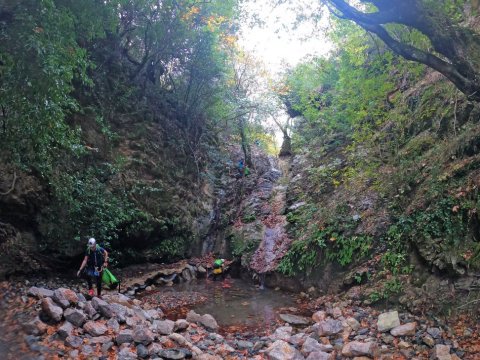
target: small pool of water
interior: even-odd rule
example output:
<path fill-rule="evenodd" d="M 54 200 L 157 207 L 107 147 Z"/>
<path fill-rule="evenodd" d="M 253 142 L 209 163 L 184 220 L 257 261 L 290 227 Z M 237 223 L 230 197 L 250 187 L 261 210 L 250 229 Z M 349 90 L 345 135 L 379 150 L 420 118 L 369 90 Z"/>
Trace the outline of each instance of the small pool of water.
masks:
<path fill-rule="evenodd" d="M 242 330 L 250 329 L 255 330 L 261 329 L 266 332 L 280 321 L 278 314 L 295 305 L 295 298 L 290 294 L 270 289 L 261 290 L 256 286 L 239 279 L 227 279 L 223 281 L 214 281 L 202 279 L 198 279 L 190 282 L 175 285 L 169 288 L 162 288 L 156 292 L 159 296 L 157 300 L 161 301 L 162 297 L 173 299 L 179 302 L 179 307 L 166 311 L 167 317 L 174 319 L 183 315 L 190 309 L 200 314 L 209 314 L 213 316 L 224 330 L 228 328 Z M 189 297 L 197 299 L 201 296 L 204 301 L 196 304 L 188 304 Z M 146 295 L 151 299 L 156 293 Z M 185 299 L 186 305 L 182 306 L 182 299 Z"/>

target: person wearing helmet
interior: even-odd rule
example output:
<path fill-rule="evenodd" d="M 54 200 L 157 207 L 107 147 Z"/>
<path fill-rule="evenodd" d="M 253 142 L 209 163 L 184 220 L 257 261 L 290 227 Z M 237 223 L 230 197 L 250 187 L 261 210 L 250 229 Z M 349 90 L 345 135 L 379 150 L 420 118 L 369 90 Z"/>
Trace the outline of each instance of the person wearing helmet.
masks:
<path fill-rule="evenodd" d="M 88 292 L 91 297 L 94 293 L 93 288 L 93 283 L 95 280 L 97 287 L 97 296 L 100 297 L 101 296 L 102 276 L 103 269 L 107 267 L 108 263 L 108 252 L 97 244 L 95 238 L 90 238 L 88 241 L 87 249 L 82 263 L 77 273 L 77 276 L 80 276 L 83 270 L 86 269 L 85 271 L 88 285 Z"/>

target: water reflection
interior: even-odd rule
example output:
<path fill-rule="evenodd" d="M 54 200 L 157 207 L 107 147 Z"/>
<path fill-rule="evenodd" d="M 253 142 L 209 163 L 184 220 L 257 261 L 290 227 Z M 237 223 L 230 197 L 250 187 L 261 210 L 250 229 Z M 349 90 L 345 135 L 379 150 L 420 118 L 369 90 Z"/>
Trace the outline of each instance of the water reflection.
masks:
<path fill-rule="evenodd" d="M 255 328 L 264 328 L 265 330 L 278 321 L 277 313 L 278 309 L 294 305 L 294 300 L 291 295 L 269 289 L 261 289 L 247 282 L 237 279 L 227 279 L 223 281 L 214 281 L 202 279 L 176 285 L 171 288 L 161 288 L 163 293 L 173 292 L 178 293 L 185 293 L 187 297 L 189 292 L 193 292 L 200 293 L 208 298 L 205 303 L 193 306 L 192 309 L 201 314 L 207 313 L 212 315 L 216 319 L 220 326 L 226 326 L 237 325 Z"/>

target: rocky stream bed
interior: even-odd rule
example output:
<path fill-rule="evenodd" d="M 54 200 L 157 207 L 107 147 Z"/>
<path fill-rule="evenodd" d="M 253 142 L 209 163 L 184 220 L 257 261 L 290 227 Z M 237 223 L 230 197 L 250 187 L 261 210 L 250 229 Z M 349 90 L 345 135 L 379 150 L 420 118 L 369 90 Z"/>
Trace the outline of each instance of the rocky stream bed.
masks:
<path fill-rule="evenodd" d="M 226 359 L 316 360 L 327 359 L 430 359 L 447 360 L 480 358 L 479 334 L 480 326 L 466 316 L 447 320 L 434 317 L 419 316 L 393 309 L 381 311 L 361 305 L 355 301 L 325 296 L 314 300 L 305 294 L 295 307 L 284 309 L 277 314 L 276 325 L 271 330 L 221 326 L 210 314 L 199 314 L 191 310 L 173 320 L 168 318 L 168 309 L 165 313 L 159 303 L 143 300 L 149 296 L 137 298 L 111 290 L 101 298 L 85 299 L 77 282 L 65 283 L 63 279 L 29 281 L 21 279 L 0 283 L 0 351 L 2 359 L 195 359 L 203 360 Z"/>

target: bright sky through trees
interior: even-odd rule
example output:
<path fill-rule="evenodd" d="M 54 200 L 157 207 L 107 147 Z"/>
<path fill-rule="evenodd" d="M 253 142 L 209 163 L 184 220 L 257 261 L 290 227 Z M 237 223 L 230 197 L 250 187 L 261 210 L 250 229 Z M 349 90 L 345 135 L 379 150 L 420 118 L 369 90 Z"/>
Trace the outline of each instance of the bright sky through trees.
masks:
<path fill-rule="evenodd" d="M 247 23 L 242 24 L 240 39 L 240 44 L 245 50 L 254 54 L 257 58 L 265 63 L 269 71 L 274 75 L 279 73 L 285 69 L 286 65 L 294 66 L 303 58 L 308 55 L 322 55 L 327 53 L 331 48 L 331 44 L 323 36 L 320 31 L 315 31 L 312 23 L 307 21 L 303 22 L 297 27 L 293 29 L 293 24 L 297 19 L 298 14 L 292 7 L 287 4 L 279 5 L 275 6 L 268 1 L 246 0 L 243 5 L 243 9 L 260 21 L 255 24 Z M 312 7 L 308 4 L 300 4 L 304 11 L 310 11 L 304 7 Z"/>

